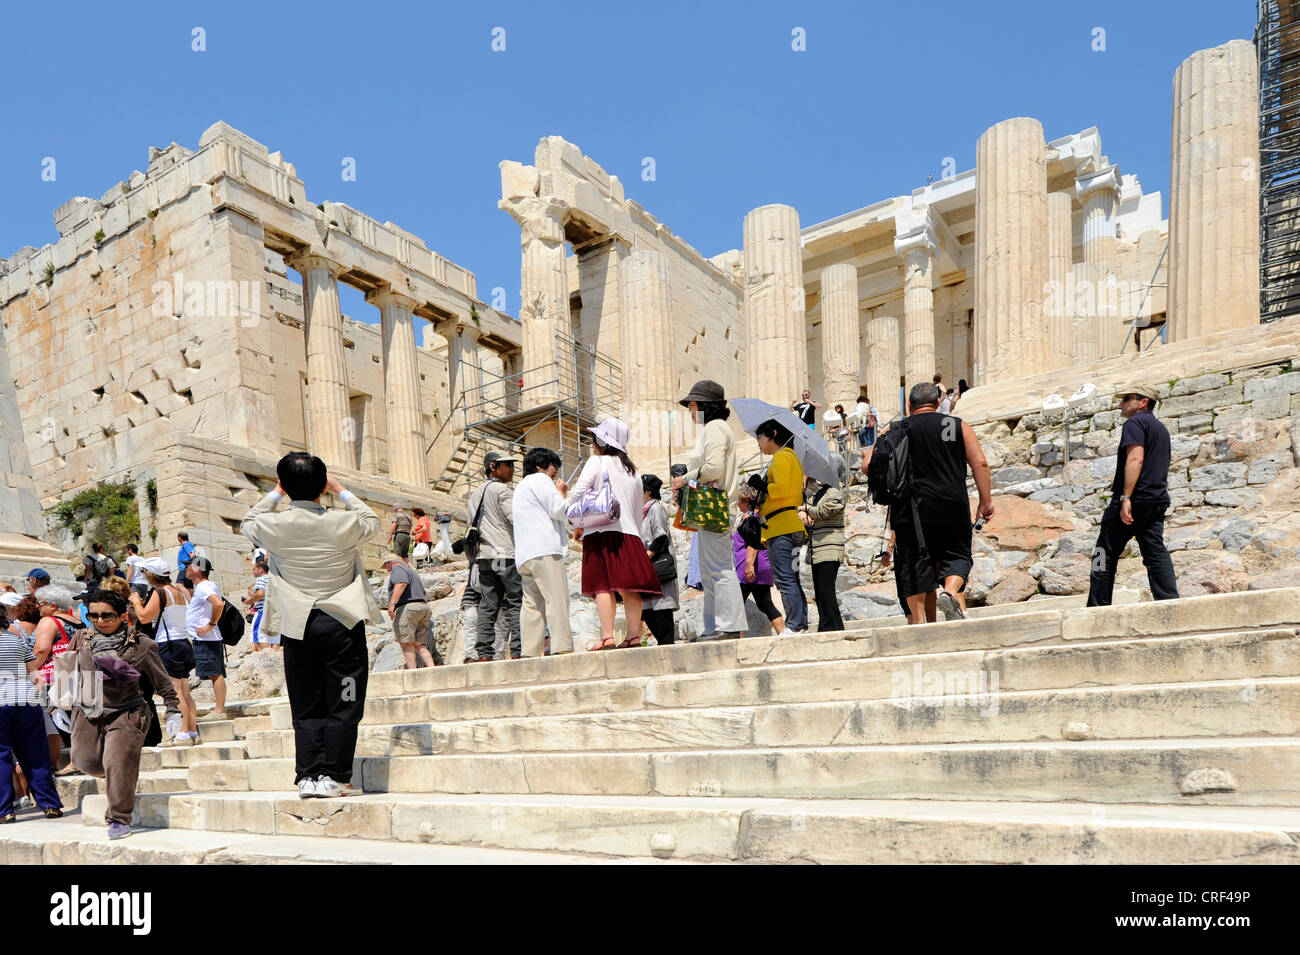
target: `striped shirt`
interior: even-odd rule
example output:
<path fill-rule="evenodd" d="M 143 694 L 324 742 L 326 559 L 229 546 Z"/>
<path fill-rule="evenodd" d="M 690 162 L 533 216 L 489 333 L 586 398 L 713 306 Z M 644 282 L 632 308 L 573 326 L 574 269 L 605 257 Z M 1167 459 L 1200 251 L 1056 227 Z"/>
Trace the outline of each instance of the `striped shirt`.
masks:
<path fill-rule="evenodd" d="M 269 586 L 269 574 L 267 575 L 261 575 L 256 577 L 253 585 L 253 591 L 263 591 L 263 598 L 254 602 L 253 607 L 256 610 L 262 610 L 264 605 L 265 598 L 265 594 Z"/>
<path fill-rule="evenodd" d="M 8 630 L 0 631 L 0 705 L 40 705 L 39 693 L 28 675 L 26 664 L 35 659 L 34 651 L 27 644 L 25 638 Z"/>

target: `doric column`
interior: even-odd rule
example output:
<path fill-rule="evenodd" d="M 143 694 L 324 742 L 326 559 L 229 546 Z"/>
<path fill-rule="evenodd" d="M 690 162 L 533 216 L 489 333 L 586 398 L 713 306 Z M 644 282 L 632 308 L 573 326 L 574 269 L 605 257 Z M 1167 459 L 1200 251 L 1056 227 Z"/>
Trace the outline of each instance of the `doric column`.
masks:
<path fill-rule="evenodd" d="M 879 423 L 883 425 L 902 413 L 900 394 L 899 323 L 895 317 L 882 316 L 871 319 L 867 325 L 868 369 L 868 381 L 869 397 L 878 410 Z"/>
<path fill-rule="evenodd" d="M 1041 124 L 1033 118 L 1009 119 L 986 130 L 978 141 L 976 166 L 975 337 L 974 384 L 985 384 L 1030 374 L 1045 367 L 1047 334 L 1043 326 L 1043 303 L 1048 280 L 1046 154 Z"/>
<path fill-rule="evenodd" d="M 558 333 L 570 334 L 570 327 L 566 265 L 566 246 L 563 219 L 567 206 L 557 197 L 545 196 L 511 203 L 509 210 L 520 224 L 522 241 L 521 297 L 520 314 L 523 344 L 522 375 L 525 380 L 522 401 L 524 407 L 534 407 L 557 399 L 555 359 L 555 340 Z"/>
<path fill-rule="evenodd" d="M 799 221 L 797 212 L 792 206 L 773 204 L 758 207 L 745 216 L 743 229 L 745 279 L 744 300 L 749 366 L 749 395 L 785 407 L 807 387 L 807 341 Z"/>
<path fill-rule="evenodd" d="M 481 404 L 483 400 L 482 387 L 481 362 L 478 352 L 478 340 L 480 333 L 477 327 L 467 319 L 452 319 L 438 323 L 434 329 L 447 340 L 448 382 L 448 400 L 453 409 L 464 393 L 467 406 Z"/>
<path fill-rule="evenodd" d="M 1066 368 L 1077 361 L 1075 344 L 1074 313 L 1073 241 L 1072 224 L 1073 197 L 1067 192 L 1055 191 L 1048 194 L 1048 231 L 1049 277 L 1052 285 L 1050 294 L 1045 297 L 1048 307 L 1046 318 L 1049 332 L 1048 351 L 1049 368 Z"/>
<path fill-rule="evenodd" d="M 1255 46 L 1248 40 L 1233 40 L 1227 44 L 1195 53 L 1181 64 L 1174 76 L 1168 304 L 1168 341 L 1174 342 L 1260 322 L 1258 88 Z"/>
<path fill-rule="evenodd" d="M 823 401 L 825 409 L 832 409 L 836 403 L 844 404 L 847 410 L 851 410 L 861 388 L 858 287 L 857 269 L 852 263 L 840 263 L 824 268 L 821 278 L 821 286 Z"/>
<path fill-rule="evenodd" d="M 903 372 L 909 389 L 915 384 L 931 380 L 936 370 L 934 320 L 934 297 L 932 287 L 933 262 L 937 247 L 937 240 L 928 209 L 913 211 L 908 217 L 897 217 L 897 233 L 894 244 L 896 254 L 903 258 L 904 310 L 903 334 L 904 362 Z"/>
<path fill-rule="evenodd" d="M 620 269 L 623 357 L 622 368 L 624 391 L 634 459 L 642 470 L 667 477 L 672 417 L 677 408 L 678 395 L 668 259 L 658 250 L 639 249 L 623 258 Z"/>
<path fill-rule="evenodd" d="M 317 254 L 308 253 L 285 260 L 302 275 L 304 298 L 304 328 L 310 438 L 310 451 L 332 467 L 357 468 L 355 434 L 361 423 L 350 421 L 349 389 L 343 340 L 343 327 L 337 280 L 343 269 L 339 264 Z"/>
<path fill-rule="evenodd" d="M 1106 165 L 1079 174 L 1076 180 L 1076 198 L 1083 204 L 1082 263 L 1076 274 L 1081 293 L 1077 303 L 1078 361 L 1091 361 L 1118 354 L 1125 332 L 1119 312 L 1115 276 L 1117 244 L 1114 223 L 1121 182 L 1119 172 L 1114 166 Z"/>
<path fill-rule="evenodd" d="M 389 475 L 394 480 L 423 487 L 427 485 L 428 480 L 417 355 L 413 323 L 413 313 L 418 304 L 415 300 L 389 289 L 370 293 L 366 298 L 381 311 L 382 351 L 388 443 Z"/>

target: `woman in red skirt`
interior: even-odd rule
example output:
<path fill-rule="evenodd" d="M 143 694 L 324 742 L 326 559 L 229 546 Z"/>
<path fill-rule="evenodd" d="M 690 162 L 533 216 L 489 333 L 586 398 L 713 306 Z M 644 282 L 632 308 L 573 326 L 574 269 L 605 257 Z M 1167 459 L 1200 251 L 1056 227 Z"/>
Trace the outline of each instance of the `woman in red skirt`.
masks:
<path fill-rule="evenodd" d="M 618 522 L 583 531 L 582 593 L 594 597 L 601 625 L 601 639 L 586 648 L 590 651 L 615 648 L 614 626 L 616 611 L 616 593 L 624 603 L 628 637 L 618 648 L 640 646 L 642 602 L 643 595 L 661 596 L 661 586 L 640 537 L 643 493 L 641 480 L 626 451 L 629 427 L 618 418 L 610 418 L 590 430 L 593 436 L 593 451 L 569 495 L 569 504 L 579 501 L 588 491 L 599 490 L 606 479 L 619 505 Z"/>

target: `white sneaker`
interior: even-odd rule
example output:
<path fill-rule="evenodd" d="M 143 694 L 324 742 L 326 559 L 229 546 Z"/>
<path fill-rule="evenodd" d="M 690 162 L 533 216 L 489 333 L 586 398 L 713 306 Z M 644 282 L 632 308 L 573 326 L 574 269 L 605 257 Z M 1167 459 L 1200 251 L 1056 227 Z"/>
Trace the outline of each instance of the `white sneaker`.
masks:
<path fill-rule="evenodd" d="M 362 790 L 350 783 L 343 783 L 323 775 L 316 780 L 316 795 L 320 797 L 338 797 L 362 795 Z"/>
<path fill-rule="evenodd" d="M 314 798 L 321 794 L 319 793 L 316 781 L 309 778 L 304 778 L 298 782 L 298 791 L 300 798 L 305 799 L 310 798 Z"/>

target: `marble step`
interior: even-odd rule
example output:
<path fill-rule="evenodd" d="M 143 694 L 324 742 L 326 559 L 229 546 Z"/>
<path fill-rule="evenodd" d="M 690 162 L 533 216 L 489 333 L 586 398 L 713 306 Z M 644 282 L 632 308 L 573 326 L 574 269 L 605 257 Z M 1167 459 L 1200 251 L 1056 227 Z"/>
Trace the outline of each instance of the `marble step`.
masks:
<path fill-rule="evenodd" d="M 36 820 L 9 825 L 0 830 L 0 865 L 156 865 L 257 864 L 445 865 L 668 864 L 652 858 L 630 859 L 559 853 L 440 845 L 408 844 L 386 841 L 354 839 L 345 840 L 319 836 L 272 836 L 239 832 L 218 832 L 175 829 L 137 831 L 127 839 L 109 842 L 106 829 L 82 827 L 74 816 L 56 820 Z"/>
<path fill-rule="evenodd" d="M 880 626 L 832 633 L 764 637 L 592 653 L 579 652 L 563 656 L 371 673 L 367 697 L 495 687 L 525 686 L 735 669 L 777 664 L 962 651 L 989 651 L 1027 646 L 1072 645 L 1084 642 L 1300 626 L 1300 587 L 1205 596 L 1122 606 L 1037 611 L 915 626 Z M 272 702 L 273 712 L 287 707 Z"/>
<path fill-rule="evenodd" d="M 246 741 L 240 740 L 220 743 L 203 743 L 193 746 L 184 746 L 157 748 L 157 752 L 162 768 L 184 768 L 200 762 L 214 760 L 241 760 L 246 758 Z"/>
<path fill-rule="evenodd" d="M 138 799 L 133 823 L 177 830 L 231 831 L 276 837 L 390 841 L 399 847 L 414 844 L 520 851 L 559 851 L 680 860 L 777 863 L 1190 864 L 1300 863 L 1300 808 L 900 800 L 821 800 L 639 796 L 556 796 L 399 794 L 304 800 L 292 792 L 148 795 Z M 102 828 L 102 807 L 88 803 L 85 824 Z"/>
<path fill-rule="evenodd" d="M 85 796 L 106 792 L 105 779 L 78 774 L 70 776 L 56 776 L 56 786 L 66 811 L 77 808 Z M 188 789 L 187 770 L 183 768 L 146 770 L 142 769 L 138 778 L 137 793 L 154 793 L 183 791 Z"/>
<path fill-rule="evenodd" d="M 1049 610 L 1067 610 L 1082 609 L 1086 606 L 1087 594 L 1053 597 L 1041 597 L 1036 599 L 1011 603 L 971 607 L 966 612 L 968 618 L 1004 617 Z M 889 617 L 845 621 L 845 630 L 868 629 L 872 627 L 906 625 L 906 618 L 900 613 Z M 1137 604 L 1140 599 L 1140 592 L 1134 589 L 1117 587 L 1114 592 L 1112 605 L 1117 606 Z"/>
<path fill-rule="evenodd" d="M 416 724 L 462 720 L 770 703 L 889 699 L 907 685 L 919 687 L 913 694 L 928 695 L 937 680 L 946 688 L 980 686 L 1001 691 L 1196 681 L 1208 674 L 1224 679 L 1300 676 L 1300 634 L 1293 628 L 1221 634 L 1087 642 L 1071 645 L 991 651 L 967 651 L 804 663 L 790 663 L 692 673 L 588 680 L 531 687 L 465 690 L 378 697 L 368 694 L 362 725 Z M 270 722 L 277 731 L 293 728 L 288 704 L 273 708 Z"/>
<path fill-rule="evenodd" d="M 999 691 L 996 681 L 980 680 L 983 671 L 971 671 L 958 681 L 938 685 L 939 693 L 871 700 L 674 709 L 658 708 L 619 712 L 361 726 L 356 753 L 360 757 L 523 752 L 711 749 L 729 747 L 784 747 L 1075 739 L 1143 739 L 1171 737 L 1300 736 L 1300 677 L 1055 690 Z M 253 733 L 245 743 L 249 759 L 293 757 L 295 742 L 292 729 Z M 189 766 L 201 761 L 211 747 L 191 749 Z M 896 686 L 922 683 L 907 674 Z"/>
<path fill-rule="evenodd" d="M 1178 738 L 1158 740 L 1109 740 L 769 748 L 702 749 L 693 751 L 450 755 L 357 758 L 352 778 L 367 792 L 530 793 L 811 798 L 895 798 L 1166 803 L 1277 806 L 1300 805 L 1300 739 L 1240 738 L 1227 740 Z M 285 758 L 199 763 L 189 769 L 187 779 L 194 791 L 280 791 L 294 788 L 293 760 Z"/>

